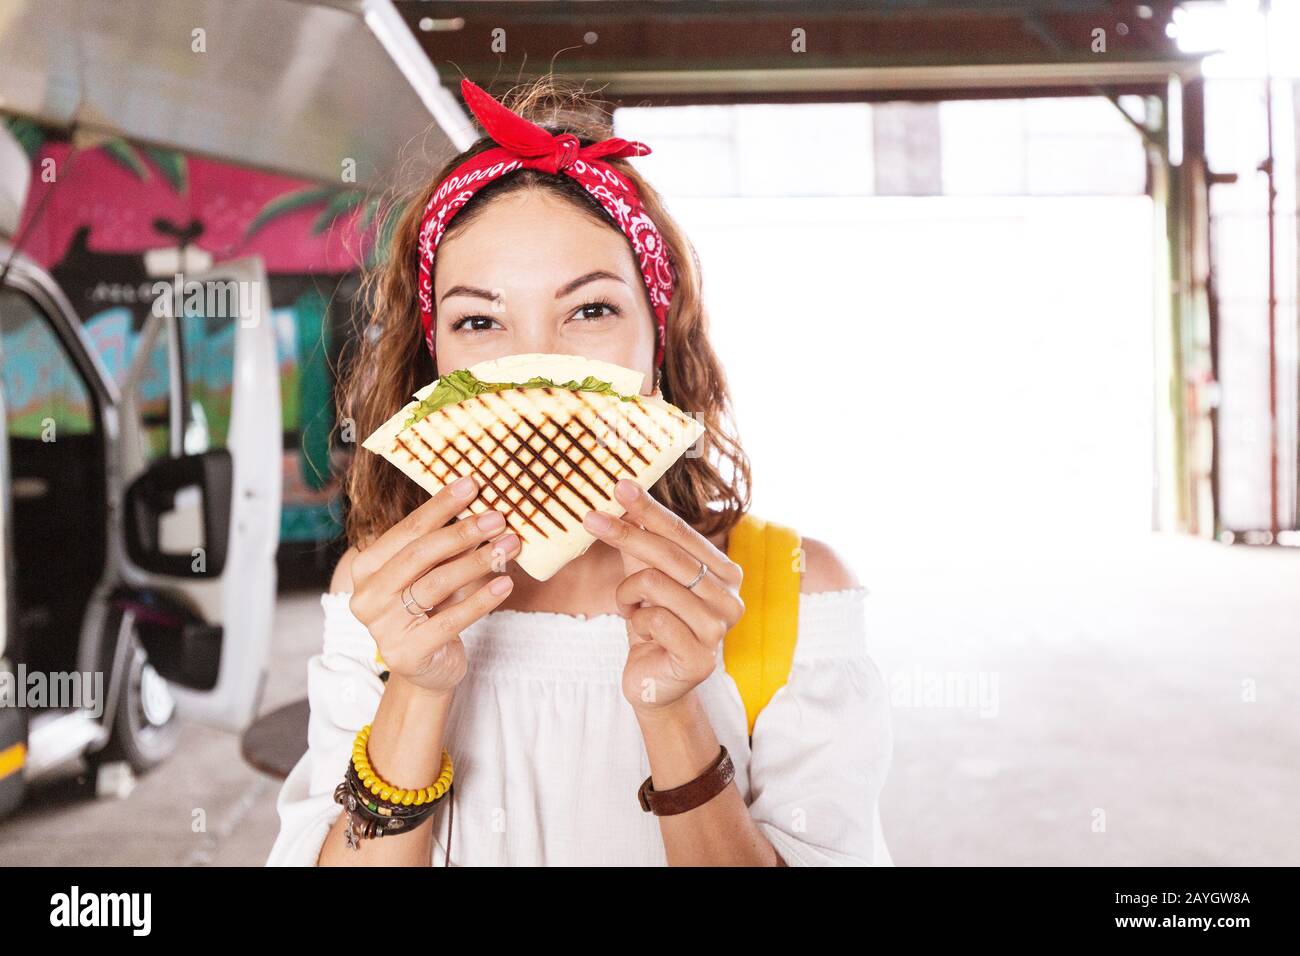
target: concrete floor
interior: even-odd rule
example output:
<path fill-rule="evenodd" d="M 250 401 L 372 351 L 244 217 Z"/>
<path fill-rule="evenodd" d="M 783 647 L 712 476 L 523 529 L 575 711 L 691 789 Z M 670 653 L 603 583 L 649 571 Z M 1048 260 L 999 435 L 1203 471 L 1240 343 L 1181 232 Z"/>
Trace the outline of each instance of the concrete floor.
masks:
<path fill-rule="evenodd" d="M 1300 800 L 1300 552 L 1226 547 L 1199 540 L 1154 536 L 1061 555 L 1028 548 L 1017 557 L 952 556 L 942 564 L 922 559 L 870 573 L 873 653 L 899 696 L 917 683 L 914 674 L 997 675 L 997 716 L 983 717 L 973 708 L 895 706 L 895 765 L 882 802 L 882 821 L 897 863 L 916 865 L 1295 865 L 1300 863 L 1300 831 L 1294 815 Z"/>
<path fill-rule="evenodd" d="M 1035 864 L 1300 865 L 1300 759 L 1300 552 L 1222 547 L 1201 541 L 1158 536 L 1052 553 L 1031 549 L 999 556 L 946 550 L 944 557 L 894 555 L 858 571 L 870 590 L 871 651 L 894 694 L 895 760 L 882 802 L 882 819 L 898 865 Z M 278 827 L 273 803 L 280 784 L 244 765 L 233 736 L 190 726 L 175 757 L 119 799 L 93 799 L 74 776 L 40 787 L 19 814 L 0 825 L 0 864 L 262 865 Z M 317 595 L 285 595 L 279 603 L 273 667 L 266 710 L 305 694 L 304 660 L 320 644 Z M 194 810 L 206 812 L 207 833 L 193 833 Z M 960 682 L 985 696 L 961 698 Z"/>

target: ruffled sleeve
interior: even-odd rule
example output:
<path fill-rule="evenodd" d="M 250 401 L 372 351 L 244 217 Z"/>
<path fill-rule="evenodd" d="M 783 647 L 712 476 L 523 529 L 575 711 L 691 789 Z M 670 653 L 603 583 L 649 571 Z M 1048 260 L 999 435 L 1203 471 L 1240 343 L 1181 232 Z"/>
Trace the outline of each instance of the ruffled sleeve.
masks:
<path fill-rule="evenodd" d="M 344 809 L 332 799 L 334 790 L 343 778 L 357 732 L 375 716 L 383 690 L 374 639 L 349 609 L 350 593 L 323 594 L 321 600 L 324 611 L 324 639 L 321 651 L 307 660 L 309 704 L 308 749 L 284 781 L 276 802 L 281 827 L 266 862 L 266 866 L 315 866 L 329 829 Z"/>
<path fill-rule="evenodd" d="M 865 588 L 800 595 L 799 629 L 790 677 L 757 716 L 751 744 L 750 811 L 760 829 L 790 866 L 893 865 L 880 824 L 879 799 L 892 758 L 892 728 L 886 683 L 867 650 L 865 619 Z"/>

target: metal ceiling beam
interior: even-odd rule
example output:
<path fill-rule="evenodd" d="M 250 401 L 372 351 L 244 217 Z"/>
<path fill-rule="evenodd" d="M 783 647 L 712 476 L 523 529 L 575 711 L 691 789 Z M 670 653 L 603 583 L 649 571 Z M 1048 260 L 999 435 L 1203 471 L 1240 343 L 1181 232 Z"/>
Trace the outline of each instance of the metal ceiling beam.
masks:
<path fill-rule="evenodd" d="M 485 83 L 552 72 L 597 83 L 610 98 L 660 97 L 669 103 L 715 101 L 728 95 L 747 102 L 895 92 L 906 96 L 937 90 L 1076 88 L 1104 87 L 1107 94 L 1166 82 L 1169 75 L 1196 76 L 1200 59 L 1182 54 L 1164 31 L 1174 0 L 1150 0 L 1144 17 L 1128 0 L 973 2 L 962 0 L 902 0 L 798 2 L 791 0 L 597 0 L 563 3 L 544 0 L 486 2 L 399 0 L 396 5 L 432 61 Z M 1097 27 L 1107 30 L 1110 50 L 1099 56 L 1092 48 Z M 796 28 L 805 32 L 808 52 L 791 50 Z M 456 29 L 423 30 L 419 24 L 427 19 Z"/>
<path fill-rule="evenodd" d="M 730 17 L 822 17 L 827 15 L 860 14 L 874 17 L 919 16 L 942 16 L 953 13 L 1004 16 L 1037 13 L 1078 15 L 1111 13 L 1131 5 L 1113 0 L 814 0 L 622 0 L 446 0 L 399 0 L 399 7 L 410 8 L 423 16 L 442 17 L 449 9 L 463 15 L 470 6 L 495 17 L 546 22 L 573 23 L 585 18 L 611 22 L 651 18 L 674 19 Z M 1173 0 L 1147 0 L 1153 11 L 1167 10 L 1174 5 Z"/>
<path fill-rule="evenodd" d="M 1165 84 L 1172 73 L 1189 79 L 1199 75 L 1199 63 L 1183 61 L 1122 62 L 1104 61 L 1093 63 L 1055 63 L 914 67 L 811 68 L 780 70 L 650 71 L 629 71 L 583 74 L 590 84 L 600 87 L 603 95 L 613 98 L 644 96 L 688 96 L 692 94 L 833 93 L 879 91 L 945 90 L 1005 88 L 1011 90 L 1038 87 L 1078 87 L 1087 91 L 1097 86 Z"/>

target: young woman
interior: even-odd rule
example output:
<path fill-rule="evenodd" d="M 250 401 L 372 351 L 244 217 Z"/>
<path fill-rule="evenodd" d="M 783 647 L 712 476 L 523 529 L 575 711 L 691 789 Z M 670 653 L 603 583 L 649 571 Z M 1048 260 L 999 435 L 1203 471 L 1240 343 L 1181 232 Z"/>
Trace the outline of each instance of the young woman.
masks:
<path fill-rule="evenodd" d="M 742 616 L 740 567 L 728 558 L 729 533 L 748 508 L 749 462 L 728 428 L 729 398 L 721 364 L 709 343 L 695 254 L 653 190 L 625 159 L 649 148 L 615 138 L 581 98 L 539 80 L 505 107 L 466 80 L 461 89 L 487 135 L 444 167 L 400 217 L 385 264 L 376 275 L 371 319 L 341 389 L 341 417 L 361 440 L 440 374 L 516 353 L 573 353 L 645 372 L 644 394 L 658 393 L 705 424 L 704 454 L 679 459 L 648 494 L 623 481 L 616 494 L 627 510 L 621 519 L 585 518 L 596 544 L 543 583 L 508 565 L 520 544 L 500 513 L 455 522 L 480 488 L 467 478 L 431 497 L 380 456 L 359 450 L 347 476 L 349 545 L 325 596 L 324 646 L 309 662 L 310 748 L 286 780 L 277 803 L 282 826 L 267 865 L 890 865 L 876 804 L 893 749 L 885 685 L 865 646 L 863 588 L 828 546 L 804 537 L 796 645 L 788 680 L 763 708 L 750 736 L 744 703 L 723 665 L 722 639 Z M 418 824 L 379 836 L 358 829 L 340 784 L 355 756 L 360 771 L 423 802 L 445 791 L 449 758 L 454 787 Z M 674 812 L 646 812 L 637 796 L 646 778 L 653 794 L 692 798 Z M 729 360 L 779 363 L 780 343 L 759 343 Z"/>

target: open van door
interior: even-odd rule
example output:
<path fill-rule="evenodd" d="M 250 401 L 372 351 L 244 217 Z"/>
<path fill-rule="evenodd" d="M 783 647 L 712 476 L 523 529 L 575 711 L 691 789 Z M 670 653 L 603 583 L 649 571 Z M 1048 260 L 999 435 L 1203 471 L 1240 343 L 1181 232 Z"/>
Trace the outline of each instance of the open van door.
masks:
<path fill-rule="evenodd" d="M 138 695 L 151 721 L 167 720 L 172 701 L 180 715 L 236 733 L 255 717 L 266 675 L 275 597 L 282 472 L 282 434 L 279 372 L 267 277 L 261 259 L 245 259 L 175 276 L 154 286 L 159 299 L 144 326 L 121 393 L 121 470 L 123 490 L 118 557 L 127 586 L 117 599 L 123 636 L 132 631 L 136 642 L 121 641 L 166 683 Z"/>

